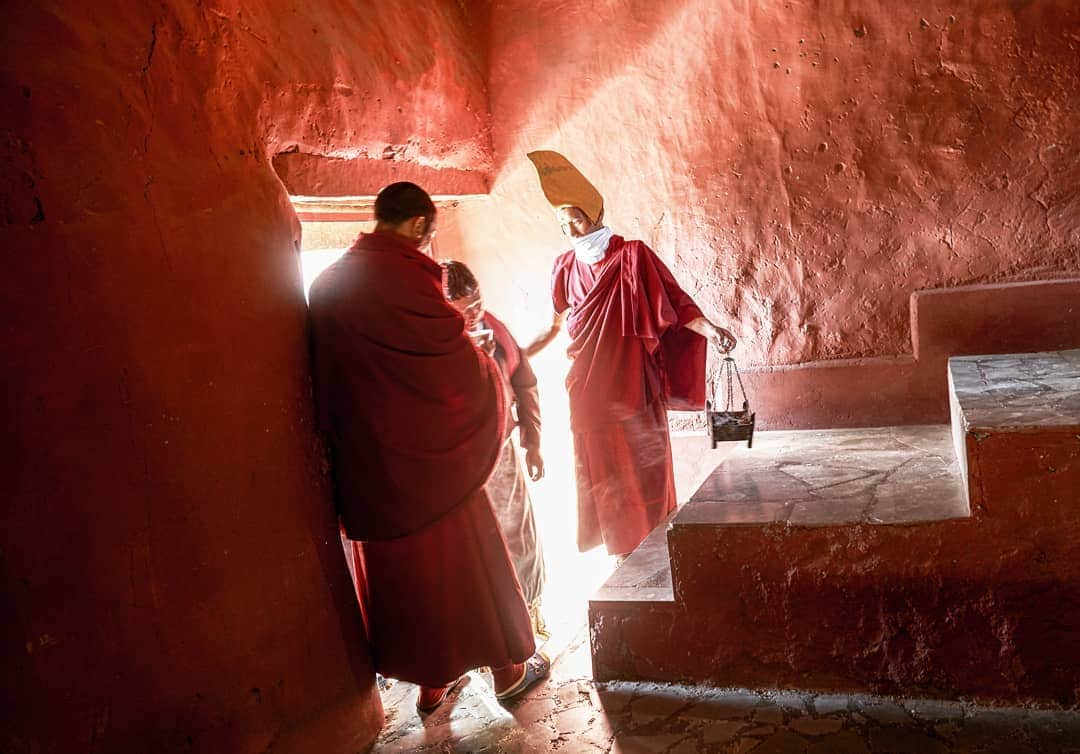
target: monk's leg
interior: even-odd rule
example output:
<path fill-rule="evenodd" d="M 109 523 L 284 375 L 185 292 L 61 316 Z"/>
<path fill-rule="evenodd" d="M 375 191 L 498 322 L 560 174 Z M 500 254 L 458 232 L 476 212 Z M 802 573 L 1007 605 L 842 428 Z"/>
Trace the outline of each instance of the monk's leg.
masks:
<path fill-rule="evenodd" d="M 382 674 L 433 688 L 453 683 L 463 673 L 480 666 L 498 667 L 524 661 L 534 653 L 535 645 L 528 612 L 496 518 L 482 489 L 422 531 L 392 541 L 363 543 L 363 563 L 366 580 L 366 607 L 376 668 Z"/>
<path fill-rule="evenodd" d="M 603 468 L 602 464 L 594 474 L 592 463 L 594 452 L 598 444 L 595 432 L 573 432 L 578 521 L 577 534 L 577 544 L 580 552 L 586 552 L 604 543 L 604 538 L 597 512 L 597 497 L 595 493 L 598 483 L 603 481 Z"/>
<path fill-rule="evenodd" d="M 579 495 L 579 548 L 584 549 L 603 541 L 610 555 L 629 554 L 676 506 L 670 440 L 665 408 L 658 401 L 641 414 L 626 421 L 605 425 L 587 432 L 574 433 Z"/>
<path fill-rule="evenodd" d="M 530 498 L 518 452 L 512 441 L 508 440 L 504 445 L 498 462 L 486 486 L 486 490 L 503 534 L 520 584 L 527 604 L 531 612 L 538 608 L 546 577 L 542 548 Z"/>

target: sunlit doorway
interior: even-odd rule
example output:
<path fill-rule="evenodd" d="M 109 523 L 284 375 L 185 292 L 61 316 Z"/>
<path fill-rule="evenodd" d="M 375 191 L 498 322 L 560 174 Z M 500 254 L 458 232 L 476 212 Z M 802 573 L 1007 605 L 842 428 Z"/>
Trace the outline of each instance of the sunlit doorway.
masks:
<path fill-rule="evenodd" d="M 373 197 L 348 197 L 334 198 L 292 197 L 292 202 L 302 226 L 300 260 L 305 297 L 317 276 L 344 254 L 361 233 L 369 232 L 374 229 Z"/>

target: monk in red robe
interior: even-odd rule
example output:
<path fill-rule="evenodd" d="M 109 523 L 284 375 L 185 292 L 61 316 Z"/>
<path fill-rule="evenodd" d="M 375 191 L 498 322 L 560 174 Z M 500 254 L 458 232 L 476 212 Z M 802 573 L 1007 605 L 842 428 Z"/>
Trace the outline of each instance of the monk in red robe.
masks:
<path fill-rule="evenodd" d="M 564 320 L 572 341 L 568 351 L 572 363 L 567 379 L 574 446 L 578 497 L 578 547 L 582 552 L 604 543 L 609 554 L 626 556 L 676 508 L 676 501 L 667 409 L 704 409 L 706 341 L 710 340 L 726 353 L 736 345 L 732 334 L 709 321 L 647 244 L 615 235 L 603 223 L 603 198 L 587 179 L 560 154 L 546 151 L 528 154 L 537 169 L 541 185 L 573 247 L 555 260 L 552 281 L 554 311 Z"/>
<path fill-rule="evenodd" d="M 491 332 L 495 346 L 493 355 L 509 387 L 515 422 L 511 423 L 495 470 L 487 482 L 486 488 L 503 532 L 533 623 L 534 633 L 541 639 L 549 638 L 541 613 L 541 600 L 546 577 L 546 571 L 541 543 L 522 466 L 512 439 L 512 425 L 516 422 L 520 446 L 525 452 L 524 462 L 533 481 L 537 481 L 544 476 L 544 463 L 540 449 L 541 418 L 537 379 L 529 360 L 507 327 L 493 314 L 485 309 L 479 283 L 469 268 L 460 261 L 443 261 L 445 295 L 453 307 L 462 313 L 469 331 L 479 333 Z"/>
<path fill-rule="evenodd" d="M 536 651 L 528 611 L 484 485 L 496 463 L 506 429 L 506 401 L 497 364 L 465 335 L 464 319 L 443 298 L 441 267 L 422 252 L 433 234 L 436 212 L 430 197 L 415 184 L 401 183 L 384 188 L 375 201 L 376 230 L 359 238 L 349 252 L 320 275 L 309 292 L 318 421 L 331 451 L 336 501 L 348 543 L 360 603 L 378 673 L 419 684 L 418 709 L 428 711 L 439 705 L 464 672 L 482 666 L 491 666 L 497 697 L 510 698 L 547 673 L 549 662 Z"/>

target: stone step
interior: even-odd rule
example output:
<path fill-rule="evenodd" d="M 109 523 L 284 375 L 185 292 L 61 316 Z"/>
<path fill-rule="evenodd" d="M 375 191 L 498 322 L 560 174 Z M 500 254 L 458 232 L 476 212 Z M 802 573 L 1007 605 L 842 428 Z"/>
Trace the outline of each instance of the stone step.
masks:
<path fill-rule="evenodd" d="M 973 511 L 968 504 L 948 424 L 939 426 L 759 433 L 753 450 L 739 448 L 709 476 L 696 495 L 620 567 L 589 606 L 594 673 L 597 680 L 643 680 L 771 687 L 962 695 L 999 700 L 1048 700 L 1071 705 L 1080 682 L 1080 651 L 1072 638 L 1080 629 L 1080 564 L 1074 543 L 1080 530 L 1076 448 L 1058 448 L 1037 463 L 1039 448 L 1021 442 L 1020 451 L 985 457 L 999 466 L 1012 486 L 996 488 L 1015 502 L 996 511 Z M 672 565 L 670 575 L 663 566 L 665 544 Z"/>
<path fill-rule="evenodd" d="M 711 474 L 690 500 L 697 505 L 683 509 L 672 524 L 729 524 L 783 521 L 801 525 L 828 525 L 842 523 L 900 523 L 937 520 L 967 516 L 969 512 L 960 481 L 960 470 L 953 453 L 948 424 L 928 426 L 762 432 L 756 437 L 754 449 L 741 448 Z"/>
<path fill-rule="evenodd" d="M 960 463 L 962 476 L 969 498 L 974 506 L 981 507 L 988 504 L 988 489 L 993 486 L 997 466 L 989 461 L 980 462 L 979 457 L 990 445 L 1002 443 L 1042 447 L 1044 456 L 1052 447 L 1080 446 L 1080 350 L 1003 355 L 954 357 L 949 360 L 949 387 L 953 445 Z M 1047 474 L 1060 473 L 1056 466 L 1047 465 Z"/>
<path fill-rule="evenodd" d="M 590 601 L 594 604 L 658 603 L 674 599 L 668 543 L 669 530 L 677 527 L 755 525 L 780 522 L 803 525 L 831 525 L 839 523 L 907 523 L 968 516 L 957 464 L 953 458 L 948 425 L 935 426 L 859 429 L 758 432 L 754 450 L 739 444 L 725 461 L 709 475 L 688 504 L 655 529 L 613 574 Z"/>
<path fill-rule="evenodd" d="M 669 621 L 676 603 L 672 567 L 679 571 L 684 591 L 712 588 L 716 573 L 678 552 L 669 552 L 669 542 L 676 542 L 693 529 L 774 524 L 809 526 L 825 526 L 845 523 L 895 524 L 963 517 L 969 515 L 957 464 L 953 458 L 948 425 L 938 426 L 760 432 L 755 439 L 755 448 L 723 448 L 728 457 L 709 475 L 689 502 L 656 528 L 590 599 L 590 620 L 594 628 L 594 641 L 605 642 L 604 622 L 645 625 L 658 620 Z"/>
<path fill-rule="evenodd" d="M 668 524 L 675 513 L 669 520 L 659 525 L 614 572 L 591 599 L 592 603 L 660 602 L 671 601 L 673 597 L 670 560 L 667 541 Z"/>

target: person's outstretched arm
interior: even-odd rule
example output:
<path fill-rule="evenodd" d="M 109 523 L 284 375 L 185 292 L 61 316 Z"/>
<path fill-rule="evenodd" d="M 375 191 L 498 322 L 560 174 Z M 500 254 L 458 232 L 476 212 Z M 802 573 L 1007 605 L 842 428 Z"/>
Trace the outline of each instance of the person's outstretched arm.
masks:
<path fill-rule="evenodd" d="M 565 321 L 568 311 L 569 310 L 553 314 L 552 324 L 548 330 L 536 338 L 522 350 L 525 357 L 530 358 L 544 349 L 555 339 L 561 330 Z"/>
<path fill-rule="evenodd" d="M 716 345 L 724 353 L 728 353 L 735 348 L 737 341 L 731 332 L 713 323 L 703 316 L 685 324 L 686 328 L 697 333 Z"/>

